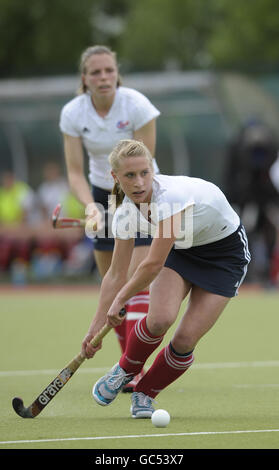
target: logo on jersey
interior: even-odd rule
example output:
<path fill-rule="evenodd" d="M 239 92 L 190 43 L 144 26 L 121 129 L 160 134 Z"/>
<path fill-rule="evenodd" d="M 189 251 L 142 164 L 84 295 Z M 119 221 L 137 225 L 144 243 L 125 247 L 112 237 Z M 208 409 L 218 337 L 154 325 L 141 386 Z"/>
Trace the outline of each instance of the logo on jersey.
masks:
<path fill-rule="evenodd" d="M 118 129 L 124 129 L 129 125 L 129 121 L 118 121 L 116 125 Z"/>

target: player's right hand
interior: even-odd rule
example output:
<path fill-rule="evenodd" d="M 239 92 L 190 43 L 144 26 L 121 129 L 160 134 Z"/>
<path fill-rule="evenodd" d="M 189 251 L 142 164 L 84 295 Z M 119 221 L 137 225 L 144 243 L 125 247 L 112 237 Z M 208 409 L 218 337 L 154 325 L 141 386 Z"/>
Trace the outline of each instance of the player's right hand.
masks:
<path fill-rule="evenodd" d="M 85 211 L 86 215 L 86 222 L 85 227 L 86 235 L 90 238 L 90 234 L 91 235 L 95 236 L 97 232 L 99 232 L 103 229 L 105 224 L 104 215 L 97 207 L 94 203 L 92 203 L 87 206 Z"/>

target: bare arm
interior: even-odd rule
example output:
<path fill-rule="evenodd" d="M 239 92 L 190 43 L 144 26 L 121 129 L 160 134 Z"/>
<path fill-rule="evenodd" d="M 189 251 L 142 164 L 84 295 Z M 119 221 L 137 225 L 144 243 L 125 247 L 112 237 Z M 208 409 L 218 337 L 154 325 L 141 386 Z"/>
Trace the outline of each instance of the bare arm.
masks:
<path fill-rule="evenodd" d="M 88 204 L 93 202 L 93 199 L 88 182 L 84 174 L 84 157 L 81 139 L 78 137 L 74 137 L 64 134 L 64 152 L 67 170 L 68 179 L 71 191 L 82 204 L 86 207 Z"/>
<path fill-rule="evenodd" d="M 134 131 L 134 135 L 133 136 L 135 140 L 141 141 L 146 145 L 150 152 L 153 157 L 154 157 L 155 153 L 156 141 L 156 119 L 154 118 L 142 127 L 136 131 Z"/>
<path fill-rule="evenodd" d="M 161 222 L 160 222 L 147 256 L 141 263 L 131 278 L 121 289 L 116 296 L 108 312 L 108 323 L 113 327 L 117 325 L 117 313 L 125 304 L 127 300 L 143 289 L 155 279 L 163 267 L 167 257 L 172 247 L 175 242 L 181 226 L 181 213 L 179 213 Z"/>
<path fill-rule="evenodd" d="M 134 247 L 134 239 L 125 241 L 123 240 L 115 239 L 115 243 L 111 265 L 103 279 L 101 286 L 98 307 L 95 315 L 90 325 L 88 332 L 83 341 L 82 346 L 82 353 L 88 357 L 92 357 L 96 351 L 89 343 L 93 337 L 104 325 L 107 321 L 107 313 L 116 296 L 123 286 L 127 281 L 127 274 Z M 117 322 L 119 325 L 122 321 L 118 316 Z"/>

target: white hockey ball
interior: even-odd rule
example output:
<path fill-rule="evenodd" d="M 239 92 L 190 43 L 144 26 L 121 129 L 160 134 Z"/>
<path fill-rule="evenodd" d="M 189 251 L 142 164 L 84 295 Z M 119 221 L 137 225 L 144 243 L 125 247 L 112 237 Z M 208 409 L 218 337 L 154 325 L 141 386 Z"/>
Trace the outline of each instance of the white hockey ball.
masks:
<path fill-rule="evenodd" d="M 169 424 L 170 420 L 170 416 L 168 412 L 166 410 L 162 409 L 159 409 L 154 411 L 151 418 L 152 422 L 152 424 L 156 427 L 165 427 Z"/>

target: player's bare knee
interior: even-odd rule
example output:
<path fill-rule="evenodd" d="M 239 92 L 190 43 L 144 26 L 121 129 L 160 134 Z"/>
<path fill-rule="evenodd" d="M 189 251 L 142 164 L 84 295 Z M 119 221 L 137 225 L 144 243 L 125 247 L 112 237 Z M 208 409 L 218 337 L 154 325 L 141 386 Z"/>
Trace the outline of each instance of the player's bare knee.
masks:
<path fill-rule="evenodd" d="M 166 333 L 170 327 L 172 323 L 166 318 L 155 318 L 157 319 L 148 318 L 147 323 L 148 330 L 149 330 L 152 335 L 156 336 L 160 336 Z"/>

